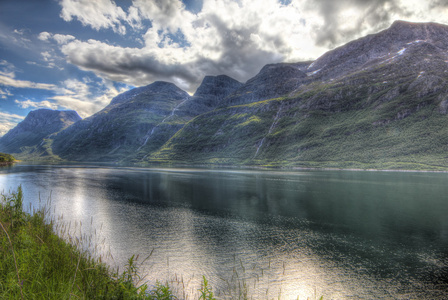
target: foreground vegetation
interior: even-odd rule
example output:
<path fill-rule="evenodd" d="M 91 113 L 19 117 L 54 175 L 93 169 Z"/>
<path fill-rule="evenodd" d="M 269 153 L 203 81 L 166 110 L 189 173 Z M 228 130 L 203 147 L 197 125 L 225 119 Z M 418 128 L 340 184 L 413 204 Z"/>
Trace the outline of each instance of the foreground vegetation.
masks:
<path fill-rule="evenodd" d="M 4 153 L 0 153 L 0 164 L 9 163 L 15 162 L 17 160 L 12 155 Z"/>
<path fill-rule="evenodd" d="M 56 235 L 53 229 L 53 222 L 46 222 L 47 210 L 41 209 L 30 214 L 23 212 L 23 194 L 20 186 L 16 192 L 9 195 L 1 194 L 0 219 L 0 299 L 164 299 L 174 299 L 173 293 L 167 285 L 158 284 L 150 290 L 146 283 L 140 283 L 144 280 L 138 273 L 135 256 L 130 258 L 124 272 L 120 273 L 113 271 L 99 259 L 95 259 L 87 252 L 79 250 L 76 244 L 68 243 Z M 199 295 L 201 299 L 214 299 L 212 291 L 205 278 Z"/>
<path fill-rule="evenodd" d="M 0 195 L 0 299 L 162 299 L 186 299 L 213 300 L 218 298 L 233 299 L 254 299 L 250 294 L 249 282 L 234 271 L 231 281 L 223 279 L 227 284 L 227 290 L 215 293 L 203 275 L 200 287 L 196 292 L 186 291 L 183 280 L 178 279 L 162 284 L 158 282 L 151 287 L 138 272 L 137 256 L 132 256 L 122 272 L 112 269 L 101 261 L 101 256 L 95 258 L 88 250 L 84 250 L 82 239 L 67 235 L 69 228 L 61 227 L 60 221 L 49 220 L 49 208 L 45 207 L 27 214 L 23 209 L 23 189 L 19 186 L 16 192 Z M 282 299 L 281 290 L 277 298 Z M 323 297 L 318 298 L 314 295 L 314 299 L 322 300 Z M 245 269 L 240 261 L 244 273 Z"/>

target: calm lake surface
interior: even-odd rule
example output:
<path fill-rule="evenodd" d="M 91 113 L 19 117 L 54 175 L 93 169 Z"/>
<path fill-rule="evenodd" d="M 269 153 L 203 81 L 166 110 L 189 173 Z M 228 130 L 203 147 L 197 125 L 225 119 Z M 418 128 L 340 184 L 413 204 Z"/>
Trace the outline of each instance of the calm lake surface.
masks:
<path fill-rule="evenodd" d="M 203 275 L 207 277 L 215 292 L 224 297 L 238 294 L 238 283 L 246 288 L 254 299 L 276 298 L 289 299 L 303 299 L 324 296 L 324 299 L 448 299 L 448 173 L 334 171 L 271 171 L 196 169 L 155 169 L 70 165 L 37 165 L 17 164 L 13 166 L 0 168 L 0 191 L 15 190 L 20 183 L 23 187 L 26 207 L 43 205 L 51 195 L 51 213 L 69 225 L 73 235 L 89 237 L 101 246 L 96 250 L 111 265 L 123 267 L 133 254 L 140 254 L 140 262 L 153 251 L 152 256 L 141 265 L 141 271 L 150 283 L 170 281 L 182 299 L 196 295 Z"/>

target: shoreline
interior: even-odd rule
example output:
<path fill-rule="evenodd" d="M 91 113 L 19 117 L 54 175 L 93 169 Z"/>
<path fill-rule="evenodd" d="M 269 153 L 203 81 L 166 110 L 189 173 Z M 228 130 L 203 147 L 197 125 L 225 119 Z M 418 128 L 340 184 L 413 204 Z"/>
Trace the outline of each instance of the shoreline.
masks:
<path fill-rule="evenodd" d="M 423 173 L 448 173 L 448 167 L 445 171 L 443 167 L 439 167 L 443 170 L 407 169 L 358 168 L 317 167 L 282 166 L 268 166 L 246 165 L 207 164 L 177 164 L 165 163 L 147 164 L 135 163 L 105 162 L 87 162 L 65 161 L 54 162 L 42 161 L 25 161 L 4 162 L 0 163 L 0 166 L 12 165 L 16 163 L 30 163 L 34 165 L 63 165 L 71 166 L 75 165 L 90 166 L 128 168 L 157 169 L 188 169 L 186 168 L 195 169 L 219 169 L 223 170 L 227 169 L 232 170 L 238 169 L 243 170 L 288 171 L 350 171 L 361 172 L 359 171 L 368 172 L 393 172 L 410 173 L 414 172 Z"/>

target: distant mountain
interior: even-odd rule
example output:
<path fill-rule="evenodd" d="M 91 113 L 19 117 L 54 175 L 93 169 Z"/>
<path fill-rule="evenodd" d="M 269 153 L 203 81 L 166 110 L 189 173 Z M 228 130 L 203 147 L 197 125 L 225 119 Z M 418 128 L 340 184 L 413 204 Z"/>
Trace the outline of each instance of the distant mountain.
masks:
<path fill-rule="evenodd" d="M 53 150 L 61 157 L 68 160 L 99 161 L 119 161 L 123 160 L 139 161 L 149 153 L 157 150 L 177 132 L 188 121 L 199 114 L 212 110 L 228 94 L 242 84 L 227 76 L 209 77 L 205 78 L 196 95 L 193 97 L 173 84 L 165 82 L 158 82 L 126 92 L 114 98 L 106 108 L 90 117 L 83 120 L 57 135 L 54 139 Z"/>
<path fill-rule="evenodd" d="M 74 111 L 56 111 L 48 109 L 41 109 L 30 112 L 24 120 L 2 137 L 0 139 L 0 152 L 29 154 L 30 151 L 34 151 L 37 149 L 34 147 L 39 145 L 43 146 L 44 140 L 49 138 L 54 134 L 68 127 L 81 119 L 81 117 Z M 49 155 L 42 148 L 41 151 L 37 151 L 39 156 L 44 155 Z"/>
<path fill-rule="evenodd" d="M 262 68 L 258 74 L 243 84 L 227 76 L 206 76 L 194 95 L 189 95 L 171 83 L 159 82 L 126 92 L 111 100 L 111 104 L 98 113 L 44 139 L 55 155 L 67 160 L 114 161 L 149 163 L 248 165 L 302 167 L 442 169 L 448 169 L 448 26 L 434 23 L 413 23 L 397 21 L 388 29 L 356 40 L 326 53 L 313 62 L 269 64 Z M 41 141 L 37 138 L 16 142 L 16 149 L 26 143 L 35 144 Z"/>

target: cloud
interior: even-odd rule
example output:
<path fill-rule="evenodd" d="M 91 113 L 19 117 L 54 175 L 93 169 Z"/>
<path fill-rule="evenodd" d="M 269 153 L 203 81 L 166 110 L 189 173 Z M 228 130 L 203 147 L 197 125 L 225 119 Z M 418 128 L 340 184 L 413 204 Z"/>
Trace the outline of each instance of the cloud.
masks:
<path fill-rule="evenodd" d="M 129 86 L 123 86 L 119 88 L 111 81 L 104 79 L 97 79 L 93 80 L 89 77 L 85 77 L 79 80 L 72 78 L 61 81 L 56 84 L 37 83 L 29 81 L 15 79 L 15 72 L 16 68 L 10 63 L 4 60 L 0 60 L 0 86 L 4 86 L 5 88 L 0 89 L 0 99 L 14 96 L 14 93 L 8 88 L 26 88 L 39 89 L 49 91 L 44 99 L 34 100 L 36 99 L 15 100 L 16 105 L 23 109 L 36 108 L 65 109 L 76 110 L 80 116 L 85 117 L 90 116 L 108 105 L 111 99 L 119 94 L 130 88 Z M 42 55 L 47 62 L 52 63 L 53 57 L 50 52 L 43 52 Z"/>
<path fill-rule="evenodd" d="M 75 39 L 76 38 L 72 35 L 54 34 L 47 32 L 42 32 L 38 35 L 38 39 L 44 41 L 48 41 L 53 40 L 57 42 L 57 44 L 62 45 L 63 45 Z"/>
<path fill-rule="evenodd" d="M 97 0 L 93 1 L 89 0 L 62 0 L 60 3 L 62 10 L 60 16 L 66 21 L 71 21 L 75 18 L 79 20 L 84 26 L 90 26 L 96 30 L 111 28 L 115 32 L 122 34 L 126 34 L 126 29 L 124 25 L 121 24 L 121 20 L 126 19 L 126 14 L 121 7 L 116 6 L 114 2 L 107 0 Z"/>
<path fill-rule="evenodd" d="M 108 105 L 111 99 L 120 93 L 127 89 L 122 89 L 118 90 L 111 82 L 104 81 L 100 82 L 92 82 L 89 78 L 85 78 L 81 81 L 76 79 L 68 79 L 53 87 L 54 96 L 50 96 L 45 99 L 40 101 L 27 99 L 25 100 L 16 100 L 14 101 L 20 108 L 25 109 L 31 108 L 35 109 L 39 108 L 60 109 L 68 109 L 77 111 L 81 117 L 86 117 L 95 113 Z"/>
<path fill-rule="evenodd" d="M 14 102 L 21 108 L 26 109 L 30 108 L 35 109 L 40 108 L 76 110 L 81 117 L 87 117 L 97 112 L 109 104 L 111 99 L 127 89 L 116 89 L 112 83 L 105 82 L 97 83 L 97 84 L 90 82 L 87 78 L 82 81 L 74 79 L 70 79 L 60 83 L 60 85 L 54 88 L 55 95 L 48 97 L 44 100 L 39 101 L 27 99 L 21 101 L 16 99 Z"/>
<path fill-rule="evenodd" d="M 6 112 L 1 112 L 0 110 L 0 137 L 7 133 L 10 129 L 14 128 L 17 124 L 18 123 L 24 119 L 24 118 L 25 117 L 14 114 L 10 114 Z"/>
<path fill-rule="evenodd" d="M 59 45 L 60 44 L 65 44 L 72 40 L 76 39 L 75 38 L 74 36 L 70 35 L 55 34 L 53 37 Z"/>
<path fill-rule="evenodd" d="M 44 41 L 48 41 L 51 37 L 53 35 L 47 32 L 42 32 L 38 35 L 38 39 Z"/>
<path fill-rule="evenodd" d="M 8 96 L 13 96 L 8 89 L 0 89 L 0 98 L 3 99 L 7 99 Z"/>
<path fill-rule="evenodd" d="M 77 111 L 80 116 L 84 118 L 89 116 L 99 111 L 109 104 L 112 98 L 130 88 L 123 87 L 122 89 L 117 89 L 111 81 L 103 80 L 100 82 L 94 82 L 86 77 L 81 80 L 73 79 L 69 79 L 61 82 L 56 92 L 56 95 L 49 98 L 56 105 L 61 108 L 74 110 Z"/>
<path fill-rule="evenodd" d="M 30 108 L 41 108 L 58 109 L 58 105 L 57 105 L 46 100 L 42 101 L 37 101 L 27 100 L 23 101 L 15 100 L 14 102 L 20 107 L 24 109 Z"/>
<path fill-rule="evenodd" d="M 19 80 L 12 78 L 8 76 L 0 75 L 0 85 L 1 85 L 18 88 L 30 88 L 35 89 L 50 90 L 54 90 L 57 86 L 53 84 L 37 83 L 33 82 L 24 80 Z"/>
<path fill-rule="evenodd" d="M 135 85 L 146 85 L 158 79 L 173 82 L 192 93 L 205 75 L 213 75 L 226 74 L 240 81 L 245 81 L 256 74 L 264 64 L 276 62 L 309 59 L 323 53 L 325 49 L 314 46 L 310 32 L 312 26 L 303 21 L 303 8 L 301 4 L 282 5 L 275 0 L 242 0 L 238 2 L 231 0 L 216 0 L 204 1 L 201 12 L 194 14 L 188 11 L 180 0 L 148 1 L 136 0 L 128 11 L 133 13 L 132 18 L 128 16 L 126 20 L 140 25 L 143 20 L 149 20 L 152 25 L 143 36 L 144 46 L 140 48 L 126 48 L 91 39 L 87 41 L 73 40 L 61 47 L 62 52 L 66 55 L 67 61 L 85 70 L 92 71 L 103 78 Z"/>
<path fill-rule="evenodd" d="M 400 4 L 398 0 L 342 0 L 338 1 L 324 0 L 317 0 L 315 1 L 308 1 L 306 7 L 307 11 L 313 11 L 317 12 L 321 19 L 321 23 L 315 24 L 314 28 L 316 45 L 332 48 L 341 44 L 368 33 L 375 32 L 388 26 L 395 18 L 399 14 L 403 17 L 407 16 L 407 11 L 405 6 Z"/>

